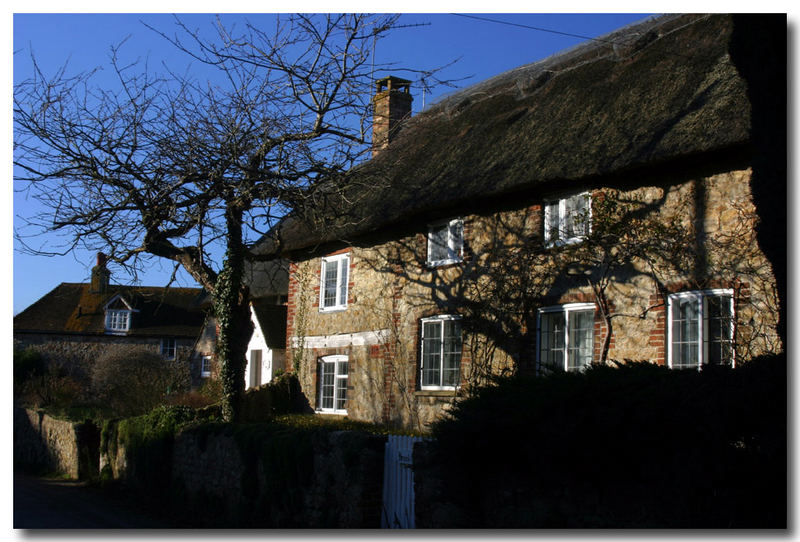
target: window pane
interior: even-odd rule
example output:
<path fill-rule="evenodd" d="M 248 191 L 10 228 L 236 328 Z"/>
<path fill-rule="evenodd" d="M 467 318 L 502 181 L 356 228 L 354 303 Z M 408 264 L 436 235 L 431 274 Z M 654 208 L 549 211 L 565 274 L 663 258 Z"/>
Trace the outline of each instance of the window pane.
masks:
<path fill-rule="evenodd" d="M 564 312 L 552 312 L 550 313 L 541 313 L 540 318 L 540 363 L 541 367 L 547 369 L 564 368 L 565 322 Z"/>
<path fill-rule="evenodd" d="M 584 194 L 579 194 L 566 199 L 565 203 L 566 215 L 565 219 L 567 231 L 567 237 L 572 238 L 585 236 L 588 232 L 590 199 L 588 195 Z"/>
<path fill-rule="evenodd" d="M 321 391 L 321 408 L 326 409 L 332 409 L 334 405 L 333 401 L 334 397 L 334 374 L 335 364 L 323 362 L 320 367 L 321 373 L 321 383 L 320 387 Z"/>
<path fill-rule="evenodd" d="M 672 319 L 672 365 L 677 368 L 696 367 L 699 363 L 699 304 L 697 298 L 678 298 L 673 300 Z"/>
<path fill-rule="evenodd" d="M 454 260 L 460 260 L 463 241 L 463 224 L 462 220 L 453 220 L 449 225 L 449 247 L 448 258 Z"/>
<path fill-rule="evenodd" d="M 348 278 L 349 262 L 349 258 L 342 258 L 340 261 L 340 276 L 341 278 L 339 282 L 339 305 L 343 306 L 347 304 L 347 288 Z"/>
<path fill-rule="evenodd" d="M 348 379 L 340 377 L 336 379 L 336 410 L 344 410 L 347 397 L 347 387 Z"/>
<path fill-rule="evenodd" d="M 460 320 L 444 320 L 443 356 L 442 379 L 442 385 L 447 386 L 457 386 L 459 382 L 461 353 L 462 349 L 461 324 Z"/>
<path fill-rule="evenodd" d="M 585 367 L 591 364 L 593 355 L 594 317 L 594 311 L 590 310 L 583 311 L 574 311 L 569 313 L 569 347 L 567 369 L 577 369 Z"/>
<path fill-rule="evenodd" d="M 422 386 L 437 386 L 441 385 L 440 371 L 441 367 L 441 360 L 442 340 L 441 335 L 442 329 L 441 322 L 423 322 L 423 342 L 422 365 Z"/>
<path fill-rule="evenodd" d="M 324 271 L 324 286 L 323 307 L 330 307 L 335 306 L 336 302 L 337 276 L 337 267 L 335 262 L 323 261 Z"/>
<path fill-rule="evenodd" d="M 448 259 L 448 254 L 449 250 L 448 245 L 448 225 L 432 226 L 429 232 L 429 261 L 438 261 Z"/>
<path fill-rule="evenodd" d="M 707 335 L 706 339 L 708 356 L 706 363 L 713 364 L 729 364 L 732 360 L 732 296 L 708 296 L 706 301 Z"/>
<path fill-rule="evenodd" d="M 560 238 L 558 230 L 559 230 L 559 202 L 546 202 L 545 215 L 546 222 L 545 227 L 545 239 L 550 242 L 556 241 Z"/>

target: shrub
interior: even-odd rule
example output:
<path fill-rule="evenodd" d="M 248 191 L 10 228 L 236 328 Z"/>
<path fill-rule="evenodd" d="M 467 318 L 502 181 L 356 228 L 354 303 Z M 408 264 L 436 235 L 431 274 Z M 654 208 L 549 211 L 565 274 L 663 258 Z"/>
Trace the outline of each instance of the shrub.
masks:
<path fill-rule="evenodd" d="M 294 373 L 286 373 L 272 379 L 268 384 L 259 387 L 246 390 L 242 401 L 241 422 L 255 422 L 268 421 L 277 415 L 298 412 L 298 403 L 302 395 L 298 379 Z"/>
<path fill-rule="evenodd" d="M 60 411 L 85 399 L 85 388 L 79 380 L 70 374 L 65 366 L 54 361 L 49 361 L 38 349 L 30 347 L 23 350 L 14 350 L 14 391 L 15 399 L 19 404 L 56 411 Z"/>
<path fill-rule="evenodd" d="M 107 403 L 118 416 L 135 416 L 149 411 L 155 406 L 163 403 L 168 395 L 181 392 L 187 389 L 190 381 L 188 364 L 184 359 L 166 360 L 156 352 L 142 346 L 123 345 L 104 354 L 97 359 L 91 371 L 92 389 L 98 399 Z"/>
<path fill-rule="evenodd" d="M 546 377 L 517 377 L 500 379 L 456 406 L 450 417 L 434 425 L 429 461 L 435 477 L 440 477 L 448 500 L 463 512 L 459 524 L 448 527 L 717 527 L 786 527 L 786 377 L 785 355 L 756 360 L 738 369 L 716 368 L 698 371 L 674 371 L 647 363 L 625 365 L 619 368 L 595 367 L 583 374 L 561 373 Z"/>

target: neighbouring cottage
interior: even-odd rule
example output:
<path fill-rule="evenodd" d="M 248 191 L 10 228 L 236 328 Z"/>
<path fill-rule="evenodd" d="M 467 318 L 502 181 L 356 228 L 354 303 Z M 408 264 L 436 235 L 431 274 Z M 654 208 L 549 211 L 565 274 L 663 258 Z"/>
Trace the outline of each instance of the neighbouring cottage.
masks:
<path fill-rule="evenodd" d="M 168 360 L 184 357 L 190 359 L 193 372 L 199 375 L 201 359 L 192 354 L 202 330 L 205 316 L 200 304 L 203 292 L 201 288 L 188 288 L 110 285 L 110 273 L 106 266 L 106 256 L 100 252 L 97 257 L 97 264 L 92 270 L 90 283 L 62 283 L 14 317 L 13 337 L 16 346 L 23 347 L 46 344 L 68 358 L 95 358 L 119 345 L 142 345 L 157 351 Z"/>
<path fill-rule="evenodd" d="M 745 78 L 739 61 L 742 43 L 757 43 L 762 26 L 730 15 L 668 15 L 627 27 L 544 60 L 521 67 L 454 94 L 411 119 L 409 81 L 391 77 L 376 83 L 373 159 L 348 173 L 339 192 L 326 191 L 314 220 L 287 219 L 271 233 L 289 263 L 286 366 L 297 372 L 310 403 L 318 412 L 424 428 L 473 385 L 484 383 L 490 375 L 521 371 L 579 370 L 593 363 L 633 360 L 694 369 L 710 364 L 741 364 L 759 354 L 783 350 L 777 329 L 780 318 L 775 273 L 756 240 L 757 210 L 751 193 L 764 182 L 785 195 L 785 178 L 769 177 L 754 141 L 754 87 L 753 70 Z M 774 88 L 775 100 L 784 100 L 785 88 Z"/>
<path fill-rule="evenodd" d="M 286 370 L 286 322 L 288 278 L 288 262 L 284 260 L 250 261 L 245 264 L 245 280 L 249 287 L 251 320 L 253 327 L 253 332 L 247 348 L 244 385 L 246 389 L 256 387 L 269 383 L 276 374 Z M 218 331 L 217 322 L 212 312 L 211 296 L 205 295 L 200 303 L 208 313 L 202 332 L 195 346 L 195 355 L 198 360 L 198 379 L 193 379 L 193 386 L 200 386 L 208 379 L 218 378 L 219 368 L 215 350 Z"/>

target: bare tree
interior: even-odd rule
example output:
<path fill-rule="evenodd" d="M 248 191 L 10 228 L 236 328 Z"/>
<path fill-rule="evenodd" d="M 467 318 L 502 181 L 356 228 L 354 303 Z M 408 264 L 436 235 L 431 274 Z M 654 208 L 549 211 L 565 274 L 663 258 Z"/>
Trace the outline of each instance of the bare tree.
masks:
<path fill-rule="evenodd" d="M 219 76 L 206 82 L 168 70 L 155 76 L 145 63 L 123 64 L 118 47 L 112 48 L 111 65 L 117 81 L 114 89 L 93 87 L 93 71 L 68 76 L 65 69 L 48 78 L 37 66 L 34 77 L 14 86 L 15 176 L 47 210 L 27 220 L 34 233 L 59 232 L 65 236 L 61 254 L 80 246 L 109 253 L 111 261 L 134 274 L 153 257 L 165 258 L 184 268 L 212 296 L 219 329 L 217 349 L 225 398 L 224 417 L 233 421 L 244 386 L 245 349 L 252 331 L 244 272 L 247 261 L 276 259 L 278 251 L 255 251 L 257 241 L 290 211 L 299 215 L 312 209 L 312 202 L 343 190 L 341 174 L 365 158 L 374 70 L 371 55 L 375 43 L 395 26 L 396 16 L 341 15 L 278 17 L 270 32 L 248 23 L 239 33 L 217 21 L 215 39 L 208 39 L 176 20 L 177 33 L 164 39 Z M 215 262 L 212 255 L 224 252 L 223 262 Z"/>

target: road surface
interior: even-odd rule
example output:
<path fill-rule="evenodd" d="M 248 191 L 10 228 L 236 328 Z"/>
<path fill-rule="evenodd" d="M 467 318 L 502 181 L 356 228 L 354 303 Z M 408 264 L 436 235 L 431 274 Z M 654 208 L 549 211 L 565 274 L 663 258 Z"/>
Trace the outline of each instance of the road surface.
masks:
<path fill-rule="evenodd" d="M 14 473 L 14 529 L 161 529 L 170 527 L 165 521 L 152 517 L 129 501 L 121 494 L 89 486 L 81 482 L 35 477 Z"/>

